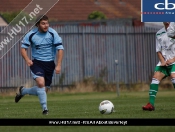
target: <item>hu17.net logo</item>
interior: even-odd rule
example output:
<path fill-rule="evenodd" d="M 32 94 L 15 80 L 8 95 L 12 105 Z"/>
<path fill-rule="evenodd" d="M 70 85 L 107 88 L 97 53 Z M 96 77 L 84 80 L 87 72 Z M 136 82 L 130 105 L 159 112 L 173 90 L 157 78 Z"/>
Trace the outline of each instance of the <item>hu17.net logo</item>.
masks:
<path fill-rule="evenodd" d="M 164 22 L 166 21 L 171 22 L 175 22 L 175 0 L 142 0 L 141 3 L 141 16 L 142 22 Z"/>

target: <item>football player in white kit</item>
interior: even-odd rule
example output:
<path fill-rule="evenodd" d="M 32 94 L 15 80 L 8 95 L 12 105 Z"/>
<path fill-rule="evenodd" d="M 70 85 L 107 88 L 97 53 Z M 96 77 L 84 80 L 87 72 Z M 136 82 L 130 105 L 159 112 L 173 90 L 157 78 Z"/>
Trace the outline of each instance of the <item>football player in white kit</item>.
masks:
<path fill-rule="evenodd" d="M 159 30 L 156 34 L 156 50 L 159 60 L 158 64 L 156 65 L 154 74 L 152 78 L 152 81 L 150 85 L 149 96 L 149 103 L 142 107 L 143 110 L 154 111 L 155 109 L 154 105 L 157 92 L 158 92 L 158 86 L 161 80 L 166 77 L 169 76 L 171 77 L 171 81 L 172 81 L 174 88 L 175 86 L 175 39 L 168 37 L 167 28 L 168 28 L 170 23 L 168 22 L 163 22 L 164 26 L 163 28 Z M 175 31 L 174 34 L 175 36 Z"/>

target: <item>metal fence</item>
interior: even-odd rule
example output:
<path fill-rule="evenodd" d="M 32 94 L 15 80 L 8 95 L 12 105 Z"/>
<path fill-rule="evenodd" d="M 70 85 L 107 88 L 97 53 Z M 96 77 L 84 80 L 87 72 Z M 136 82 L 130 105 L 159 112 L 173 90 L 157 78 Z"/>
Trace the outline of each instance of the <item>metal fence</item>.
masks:
<path fill-rule="evenodd" d="M 158 60 L 155 50 L 155 34 L 158 29 L 156 28 L 141 27 L 119 26 L 110 25 L 90 26 L 80 26 L 76 25 L 72 26 L 66 25 L 68 26 L 52 26 L 59 34 L 62 37 L 65 50 L 64 51 L 64 57 L 62 65 L 62 75 L 64 72 L 65 76 L 63 83 L 65 85 L 69 85 L 74 82 L 78 82 L 82 80 L 87 77 L 93 77 L 98 78 L 101 71 L 105 69 L 107 70 L 107 75 L 104 80 L 109 83 L 116 83 L 117 79 L 117 73 L 119 77 L 118 81 L 122 83 L 128 84 L 142 82 L 149 82 L 151 77 L 153 73 L 154 68 Z M 33 85 L 34 83 L 29 69 L 20 55 L 20 41 L 0 60 L 0 87 L 16 87 L 22 85 Z M 59 83 L 60 75 L 54 74 L 52 86 L 58 85 Z M 116 67 L 115 60 L 118 60 L 118 72 L 116 71 Z M 18 34 L 16 38 L 13 43 L 19 39 L 22 34 Z M 6 34 L 1 34 L 0 38 L 2 41 L 2 35 Z M 28 54 L 30 55 L 30 48 Z"/>

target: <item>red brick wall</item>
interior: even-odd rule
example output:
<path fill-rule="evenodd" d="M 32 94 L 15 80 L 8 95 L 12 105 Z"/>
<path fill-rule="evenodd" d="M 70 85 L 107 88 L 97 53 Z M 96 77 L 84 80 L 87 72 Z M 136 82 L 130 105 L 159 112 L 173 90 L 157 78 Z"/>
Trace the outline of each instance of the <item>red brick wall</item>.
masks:
<path fill-rule="evenodd" d="M 88 15 L 92 12 L 95 11 L 101 11 L 106 15 L 108 19 L 123 18 L 135 18 L 140 19 L 141 1 L 139 0 L 98 0 L 98 2 L 93 2 L 96 0 L 59 0 L 59 2 L 49 11 L 47 15 L 51 18 L 57 20 L 63 21 L 76 20 L 87 20 Z M 22 9 L 32 0 L 1 0 L 0 8 L 0 12 L 3 11 L 13 11 Z"/>

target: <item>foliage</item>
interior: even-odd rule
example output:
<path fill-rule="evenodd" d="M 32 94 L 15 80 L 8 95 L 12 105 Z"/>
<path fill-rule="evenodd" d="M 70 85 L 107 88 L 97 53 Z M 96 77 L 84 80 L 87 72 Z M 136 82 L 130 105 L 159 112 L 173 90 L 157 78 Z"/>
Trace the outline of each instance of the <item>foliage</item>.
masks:
<path fill-rule="evenodd" d="M 33 17 L 31 18 L 28 13 L 19 11 L 14 11 L 12 12 L 0 12 L 1 15 L 8 23 L 13 22 L 12 24 L 19 24 L 19 21 L 23 22 L 24 24 L 28 24 L 29 20 L 31 22 L 35 22 L 36 18 L 35 16 L 31 16 Z"/>
<path fill-rule="evenodd" d="M 21 12 L 19 11 L 15 11 L 13 12 L 0 12 L 0 13 L 5 20 L 9 23 Z"/>
<path fill-rule="evenodd" d="M 99 74 L 99 79 L 98 77 L 95 81 L 95 90 L 98 91 L 107 91 L 107 84 L 105 80 L 106 77 L 107 79 L 108 73 L 107 67 L 105 67 L 102 69 L 101 70 Z"/>
<path fill-rule="evenodd" d="M 103 12 L 98 11 L 94 11 L 88 15 L 88 19 L 91 20 L 98 20 L 107 19 L 107 18 Z"/>

